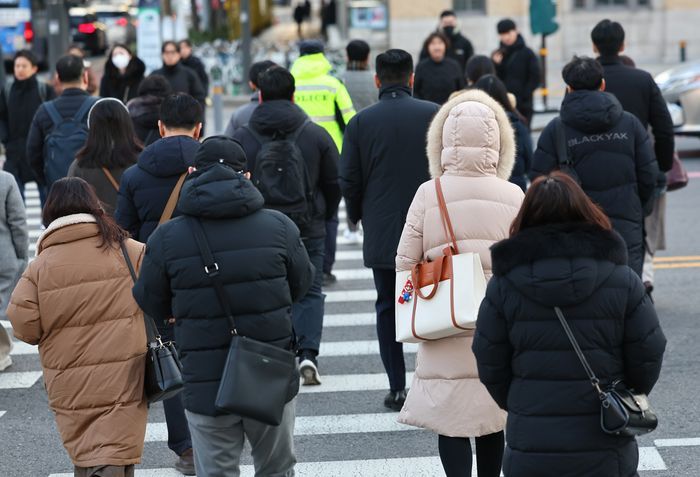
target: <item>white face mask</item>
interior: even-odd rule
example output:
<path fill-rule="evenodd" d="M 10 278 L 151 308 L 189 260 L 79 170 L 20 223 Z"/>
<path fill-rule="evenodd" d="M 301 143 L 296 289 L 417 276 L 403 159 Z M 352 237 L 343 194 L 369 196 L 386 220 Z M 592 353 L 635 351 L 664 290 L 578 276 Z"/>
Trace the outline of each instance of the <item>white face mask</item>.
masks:
<path fill-rule="evenodd" d="M 117 54 L 112 56 L 111 60 L 114 66 L 119 69 L 123 69 L 127 67 L 131 59 L 128 55 L 122 54 Z"/>

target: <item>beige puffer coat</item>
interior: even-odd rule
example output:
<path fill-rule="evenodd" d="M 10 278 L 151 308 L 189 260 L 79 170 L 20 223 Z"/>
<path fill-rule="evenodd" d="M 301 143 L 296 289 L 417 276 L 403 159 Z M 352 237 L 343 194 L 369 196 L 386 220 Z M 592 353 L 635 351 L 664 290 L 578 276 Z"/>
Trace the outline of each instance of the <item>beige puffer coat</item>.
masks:
<path fill-rule="evenodd" d="M 508 237 L 509 228 L 519 209 L 523 198 L 521 189 L 508 181 L 515 159 L 514 133 L 505 112 L 497 102 L 481 91 L 471 90 L 452 99 L 440 109 L 429 129 L 427 150 L 432 178 L 440 177 L 444 194 L 460 253 L 479 252 L 487 280 L 491 277 L 490 245 Z M 499 408 L 479 381 L 475 358 L 471 350 L 473 331 L 457 336 L 419 344 L 415 376 L 399 420 L 403 423 L 432 430 L 439 434 L 454 437 L 476 437 L 501 431 L 505 427 L 506 413 Z M 435 180 L 430 180 L 420 187 L 409 210 L 396 258 L 397 271 L 406 271 L 425 258 L 432 260 L 440 256 L 449 242 L 442 225 L 435 188 Z"/>
<path fill-rule="evenodd" d="M 141 462 L 147 419 L 147 406 L 144 397 L 144 383 L 146 339 L 143 315 L 131 294 L 132 281 L 120 248 L 99 248 L 102 240 L 93 215 L 76 214 L 59 218 L 50 224 L 37 246 L 38 256 L 25 271 L 11 297 L 8 312 L 16 338 L 31 344 L 38 344 L 48 398 L 64 445 L 73 463 L 81 468 L 104 465 L 124 466 Z M 144 244 L 128 239 L 127 246 L 133 264 L 138 269 L 143 258 Z"/>

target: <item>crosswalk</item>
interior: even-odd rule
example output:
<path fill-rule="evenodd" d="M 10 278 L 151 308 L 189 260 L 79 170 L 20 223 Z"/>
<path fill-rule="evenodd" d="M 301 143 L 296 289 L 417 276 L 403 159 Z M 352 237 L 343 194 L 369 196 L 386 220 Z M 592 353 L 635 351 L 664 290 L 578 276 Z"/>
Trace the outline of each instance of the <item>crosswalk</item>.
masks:
<path fill-rule="evenodd" d="M 342 236 L 344 225 L 342 219 L 335 273 L 339 281 L 326 290 L 326 312 L 324 327 L 324 341 L 320 350 L 319 364 L 323 382 L 321 386 L 303 387 L 297 399 L 297 418 L 295 426 L 296 450 L 299 462 L 295 472 L 300 476 L 349 477 L 400 476 L 411 477 L 444 475 L 437 454 L 437 437 L 431 433 L 400 424 L 396 420 L 397 415 L 383 408 L 383 398 L 388 390 L 388 383 L 382 367 L 375 335 L 374 301 L 376 296 L 370 272 L 362 267 L 361 245 L 348 243 Z M 167 429 L 160 405 L 154 405 L 147 428 L 143 465 L 136 472 L 136 477 L 180 477 L 179 473 L 172 469 L 172 454 L 167 453 Z M 24 393 L 25 399 L 37 399 L 44 394 L 37 347 L 15 341 L 12 355 L 21 358 L 24 365 L 21 369 L 0 373 L 0 393 Z M 663 471 L 667 468 L 655 445 L 640 447 L 640 471 Z M 28 188 L 27 196 L 32 242 L 40 235 L 40 215 L 37 189 Z M 42 474 L 52 477 L 68 477 L 72 475 L 70 462 L 66 459 L 57 461 L 48 460 Z M 406 345 L 407 383 L 411 382 L 417 345 Z M 244 457 L 241 476 L 254 476 L 254 471 L 249 457 Z M 0 412 L 0 425 L 16 411 L 6 404 Z M 11 329 L 9 322 L 0 322 L 4 326 Z M 27 457 L 35 457 L 28 448 Z M 57 432 L 53 438 L 59 441 Z"/>

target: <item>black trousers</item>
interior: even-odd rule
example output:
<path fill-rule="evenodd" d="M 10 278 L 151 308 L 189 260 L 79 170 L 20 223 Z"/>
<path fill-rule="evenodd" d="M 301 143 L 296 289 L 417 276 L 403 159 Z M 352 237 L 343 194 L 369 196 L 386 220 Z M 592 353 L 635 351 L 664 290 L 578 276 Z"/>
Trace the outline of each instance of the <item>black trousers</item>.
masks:
<path fill-rule="evenodd" d="M 377 333 L 381 358 L 389 380 L 391 391 L 400 391 L 406 388 L 406 372 L 403 351 L 403 344 L 395 341 L 395 286 L 396 274 L 394 270 L 378 269 L 372 269 L 377 293 L 377 300 L 375 305 L 377 317 Z"/>
<path fill-rule="evenodd" d="M 469 438 L 451 437 L 439 435 L 438 444 L 441 461 L 447 477 L 472 477 L 472 450 Z M 500 477 L 505 442 L 503 431 L 475 438 L 476 446 L 477 467 L 478 477 Z"/>

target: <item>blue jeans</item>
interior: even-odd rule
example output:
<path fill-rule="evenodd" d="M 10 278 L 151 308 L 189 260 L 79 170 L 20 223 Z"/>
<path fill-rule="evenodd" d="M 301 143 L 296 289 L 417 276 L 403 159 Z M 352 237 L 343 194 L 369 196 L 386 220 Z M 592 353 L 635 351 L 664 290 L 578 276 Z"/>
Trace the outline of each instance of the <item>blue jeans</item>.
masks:
<path fill-rule="evenodd" d="M 164 400 L 163 404 L 168 432 L 168 447 L 179 456 L 184 452 L 192 447 L 192 441 L 185 413 L 184 404 L 181 393 L 169 399 Z M 173 326 L 157 323 L 159 331 L 164 342 L 174 340 L 173 331 Z"/>
<path fill-rule="evenodd" d="M 323 276 L 323 266 L 325 251 L 325 239 L 321 238 L 303 239 L 305 246 L 311 262 L 315 268 L 313 283 L 308 293 L 292 306 L 292 316 L 294 329 L 297 336 L 299 350 L 309 350 L 318 353 L 322 334 L 325 296 L 322 292 Z"/>
<path fill-rule="evenodd" d="M 395 291 L 396 274 L 394 270 L 380 269 L 372 269 L 377 293 L 377 298 L 375 306 L 377 317 L 377 333 L 380 351 L 380 355 L 388 377 L 391 391 L 400 391 L 406 389 L 406 372 L 403 351 L 403 344 L 395 341 L 395 304 L 396 300 Z"/>

